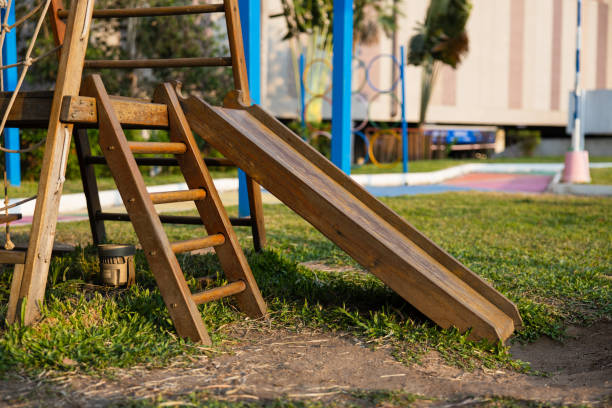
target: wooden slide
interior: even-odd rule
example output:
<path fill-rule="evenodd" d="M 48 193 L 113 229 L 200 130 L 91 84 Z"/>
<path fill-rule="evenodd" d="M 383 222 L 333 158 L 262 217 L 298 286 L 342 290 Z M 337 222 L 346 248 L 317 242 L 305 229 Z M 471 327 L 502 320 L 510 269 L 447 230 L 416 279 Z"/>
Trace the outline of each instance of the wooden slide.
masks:
<path fill-rule="evenodd" d="M 463 331 L 472 328 L 471 338 L 505 341 L 514 331 L 522 326 L 522 320 L 514 304 L 374 197 L 271 115 L 258 106 L 243 107 L 235 100 L 226 102 L 227 108 L 214 107 L 195 97 L 180 99 L 191 129 L 236 164 L 255 180 L 339 246 L 370 272 L 374 274 L 420 311 L 443 328 L 454 326 Z"/>

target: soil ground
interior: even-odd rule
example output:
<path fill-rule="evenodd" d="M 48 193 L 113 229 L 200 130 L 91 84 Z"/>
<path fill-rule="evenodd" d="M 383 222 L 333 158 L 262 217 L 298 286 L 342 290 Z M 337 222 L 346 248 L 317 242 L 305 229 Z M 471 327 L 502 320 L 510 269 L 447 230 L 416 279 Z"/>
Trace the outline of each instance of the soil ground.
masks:
<path fill-rule="evenodd" d="M 375 349 L 350 335 L 309 332 L 295 333 L 262 329 L 261 324 L 232 334 L 238 339 L 231 353 L 199 358 L 191 364 L 157 369 L 135 368 L 115 371 L 111 379 L 76 373 L 61 376 L 43 373 L 35 379 L 14 375 L 0 381 L 0 406 L 26 407 L 39 406 L 81 406 L 94 407 L 163 395 L 166 400 L 180 402 L 191 392 L 204 392 L 215 398 L 250 402 L 272 400 L 277 398 L 331 401 L 355 401 L 356 390 L 401 390 L 427 397 L 417 401 L 416 405 L 446 406 L 478 406 L 495 396 L 527 401 L 600 406 L 612 406 L 612 322 L 601 322 L 587 328 L 570 328 L 572 337 L 563 344 L 544 337 L 534 343 L 512 346 L 513 356 L 530 363 L 533 368 L 546 374 L 530 375 L 503 370 L 476 369 L 471 372 L 447 365 L 435 352 L 426 355 L 420 364 L 406 366 L 396 361 L 386 347 Z"/>

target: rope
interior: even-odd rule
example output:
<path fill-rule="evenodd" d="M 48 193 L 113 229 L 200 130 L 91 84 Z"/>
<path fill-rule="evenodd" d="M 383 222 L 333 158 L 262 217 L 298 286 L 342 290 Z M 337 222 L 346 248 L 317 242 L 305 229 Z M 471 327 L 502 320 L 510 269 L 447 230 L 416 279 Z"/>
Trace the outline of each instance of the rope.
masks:
<path fill-rule="evenodd" d="M 36 199 L 38 195 L 34 195 L 34 196 L 29 197 L 12 204 L 6 206 L 2 208 L 0 208 L 0 212 L 5 211 L 12 208 L 16 207 L 28 202 Z"/>
<path fill-rule="evenodd" d="M 1 122 L 0 123 L 0 133 L 3 132 L 16 99 L 30 67 L 33 63 L 55 52 L 59 47 L 34 58 L 31 55 L 41 29 L 43 23 L 52 0 L 47 0 L 44 5 L 43 10 L 39 17 L 38 21 L 31 40 L 23 60 L 19 63 L 6 66 L 2 65 L 2 58 L 0 54 L 0 70 L 16 66 L 23 66 L 20 76 L 8 104 Z M 30 152 L 40 147 L 45 143 L 44 139 L 29 147 L 22 149 L 10 149 L 0 146 L 0 151 L 7 153 L 25 153 Z M 5 14 L 5 18 L 2 24 L 2 31 L 0 37 L 0 48 L 3 46 L 8 27 L 8 19 L 9 11 L 13 0 L 9 0 Z M 4 83 L 0 80 L 0 90 L 4 91 Z M 0 75 L 1 80 L 3 75 Z"/>

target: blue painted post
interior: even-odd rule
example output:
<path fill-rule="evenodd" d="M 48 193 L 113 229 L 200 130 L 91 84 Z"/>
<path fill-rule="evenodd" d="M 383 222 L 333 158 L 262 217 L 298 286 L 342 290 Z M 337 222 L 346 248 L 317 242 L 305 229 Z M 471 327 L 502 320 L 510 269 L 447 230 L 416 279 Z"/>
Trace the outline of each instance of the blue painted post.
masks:
<path fill-rule="evenodd" d="M 302 128 L 304 129 L 306 128 L 305 107 L 305 99 L 306 101 L 305 94 L 304 80 L 305 62 L 305 57 L 303 53 L 300 54 L 299 62 L 300 84 L 300 112 Z"/>
<path fill-rule="evenodd" d="M 8 181 L 14 186 L 19 186 L 21 183 L 20 156 L 18 153 L 5 153 L 5 161 Z M 5 65 L 13 64 L 17 62 L 17 41 L 16 32 L 14 29 L 6 34 L 2 50 L 2 60 Z M 4 133 L 4 146 L 9 149 L 17 150 L 20 146 L 19 133 L 19 129 L 15 128 L 5 128 Z M 15 89 L 18 79 L 18 69 L 16 67 L 3 70 L 4 91 L 11 91 Z M 14 1 L 9 13 L 8 24 L 11 25 L 15 22 L 15 4 Z M 3 22 L 6 10 L 7 9 L 3 9 L 0 17 Z"/>
<path fill-rule="evenodd" d="M 260 53 L 261 32 L 260 21 L 260 15 L 261 9 L 259 0 L 238 0 L 246 64 L 249 83 L 249 89 L 252 103 L 256 104 L 260 103 L 261 92 L 260 83 L 260 66 L 261 62 Z M 250 215 L 246 179 L 246 174 L 241 170 L 239 170 L 239 217 L 245 217 Z"/>
<path fill-rule="evenodd" d="M 404 46 L 400 46 L 400 71 L 401 91 L 402 95 L 401 102 L 401 121 L 402 143 L 402 154 L 403 172 L 406 173 L 408 172 L 408 137 L 406 117 L 406 103 L 405 80 L 405 51 Z"/>
<path fill-rule="evenodd" d="M 332 130 L 331 153 L 332 162 L 346 173 L 350 175 L 351 157 L 351 100 L 352 70 L 353 16 L 352 0 L 334 0 L 333 5 L 333 56 L 332 111 Z"/>

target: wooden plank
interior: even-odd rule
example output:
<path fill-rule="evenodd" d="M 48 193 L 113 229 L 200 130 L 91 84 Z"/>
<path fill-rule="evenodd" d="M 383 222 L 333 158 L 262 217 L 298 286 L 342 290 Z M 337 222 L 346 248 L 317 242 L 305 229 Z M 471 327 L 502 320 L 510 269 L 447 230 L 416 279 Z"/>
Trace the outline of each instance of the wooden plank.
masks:
<path fill-rule="evenodd" d="M 412 242 L 419 246 L 422 250 L 431 255 L 446 268 L 467 283 L 512 318 L 517 331 L 522 327 L 522 320 L 515 304 L 510 301 L 496 290 L 487 282 L 475 274 L 464 265 L 428 238 L 412 225 L 405 220 L 379 200 L 374 197 L 361 186 L 344 173 L 339 171 L 331 162 L 311 146 L 305 143 L 288 128 L 259 106 L 255 105 L 248 108 L 248 113 L 266 126 L 280 138 L 326 174 L 371 209 L 379 216 Z"/>
<path fill-rule="evenodd" d="M 223 12 L 224 8 L 223 4 L 202 4 L 200 5 L 172 6 L 162 7 L 127 8 L 115 9 L 102 9 L 94 10 L 93 15 L 94 18 L 116 18 L 139 17 L 171 16 L 208 13 Z M 65 19 L 68 14 L 66 10 L 61 10 L 58 14 L 59 18 Z"/>
<path fill-rule="evenodd" d="M 113 108 L 117 113 L 118 119 L 123 126 L 132 127 L 165 128 L 168 126 L 167 108 L 164 105 L 151 103 L 150 101 L 131 98 L 117 97 L 110 97 Z M 61 120 L 66 123 L 79 124 L 80 127 L 87 127 L 87 125 L 97 126 L 98 120 L 96 102 L 94 98 L 83 96 L 68 96 L 63 100 L 61 116 Z"/>
<path fill-rule="evenodd" d="M 199 67 L 220 67 L 233 65 L 231 57 L 196 57 L 194 58 L 153 59 L 129 60 L 89 60 L 85 61 L 85 69 L 132 69 L 155 68 L 176 68 Z"/>
<path fill-rule="evenodd" d="M 49 14 L 52 30 L 55 43 L 56 46 L 63 44 L 65 36 L 66 28 L 66 23 L 59 15 L 60 11 L 64 9 L 63 0 L 51 0 L 51 4 L 48 12 Z M 69 12 L 65 11 L 67 15 L 64 18 L 68 17 Z M 62 50 L 58 51 L 58 56 L 61 55 L 61 51 Z"/>
<path fill-rule="evenodd" d="M 394 290 L 442 327 L 457 326 L 461 331 L 473 327 L 472 338 L 486 338 L 493 341 L 506 339 L 514 330 L 513 319 L 468 283 L 446 268 L 432 256 L 398 231 L 394 226 L 386 222 L 376 208 L 352 193 L 357 187 L 356 183 L 341 179 L 339 170 L 333 166 L 325 168 L 315 165 L 297 149 L 279 137 L 279 132 L 268 127 L 251 115 L 249 111 L 213 108 L 204 102 L 193 97 L 183 102 L 186 115 L 193 129 L 208 142 L 226 156 L 233 160 L 252 177 L 332 240 L 367 269 L 378 276 Z"/>
<path fill-rule="evenodd" d="M 19 292 L 21 287 L 21 283 L 23 279 L 24 263 L 17 263 L 14 268 L 11 286 L 6 319 L 10 323 L 16 321 L 17 313 L 17 307 L 19 303 Z M 23 253 L 23 254 L 25 258 L 25 253 Z"/>
<path fill-rule="evenodd" d="M 26 253 L 22 251 L 16 250 L 6 250 L 2 249 L 0 252 L 0 264 L 24 264 L 25 260 Z"/>
<path fill-rule="evenodd" d="M 96 219 L 95 214 L 102 211 L 99 195 L 99 191 L 94 167 L 87 161 L 91 156 L 91 150 L 88 135 L 86 129 L 79 128 L 76 132 L 75 143 L 76 150 L 84 193 L 86 201 L 93 242 L 95 246 L 106 242 L 106 232 L 103 220 Z"/>
<path fill-rule="evenodd" d="M 266 305 L 262 297 L 249 265 L 239 243 L 212 179 L 205 165 L 182 110 L 176 93 L 172 85 L 167 82 L 156 89 L 154 100 L 168 105 L 170 128 L 170 139 L 175 142 L 184 143 L 187 147 L 185 154 L 178 156 L 179 162 L 189 188 L 195 188 L 204 187 L 207 191 L 207 199 L 196 201 L 196 207 L 204 224 L 208 234 L 223 233 L 226 238 L 225 244 L 214 247 L 228 281 L 243 280 L 248 287 L 245 291 L 235 296 L 241 310 L 252 317 L 261 317 L 266 315 Z"/>
<path fill-rule="evenodd" d="M 224 0 L 226 21 L 229 43 L 235 90 L 240 92 L 241 104 L 250 105 L 251 101 L 250 97 L 246 64 L 240 19 L 237 0 Z"/>
<path fill-rule="evenodd" d="M 25 91 L 19 93 L 9 115 L 7 123 L 7 127 L 32 128 L 48 128 L 53 98 L 53 92 L 43 91 Z M 113 107 L 117 110 L 119 119 L 122 125 L 131 128 L 166 128 L 168 124 L 167 111 L 165 105 L 155 104 L 143 100 L 115 97 L 111 97 Z M 81 127 L 88 128 L 97 127 L 97 111 L 94 98 L 73 95 L 64 97 L 60 117 L 61 122 L 77 124 Z M 12 93 L 6 92 L 0 92 L 0 115 L 4 115 Z"/>
<path fill-rule="evenodd" d="M 44 128 L 48 127 L 53 95 L 53 92 L 48 92 L 20 92 L 17 96 L 8 118 L 7 127 L 32 128 Z M 0 92 L 0 115 L 4 115 L 6 111 L 12 92 Z"/>
<path fill-rule="evenodd" d="M 85 55 L 89 38 L 89 24 L 92 8 L 88 9 L 88 1 L 75 1 L 71 8 L 66 31 L 66 35 L 62 51 L 51 109 L 38 192 L 23 277 L 18 294 L 15 317 L 9 323 L 21 320 L 26 324 L 31 324 L 38 318 L 40 305 L 43 300 L 56 225 L 59 206 L 66 168 L 72 130 L 72 125 L 60 123 L 61 106 L 64 96 L 77 95 L 79 90 Z M 20 306 L 24 298 L 28 300 L 24 308 Z M 24 316 L 18 316 L 23 308 Z"/>
<path fill-rule="evenodd" d="M 250 215 L 252 222 L 252 232 L 254 249 L 258 252 L 262 251 L 266 244 L 266 238 L 263 205 L 260 186 L 251 177 L 247 176 L 246 179 L 247 191 L 249 203 Z"/>
<path fill-rule="evenodd" d="M 98 74 L 85 78 L 83 93 L 96 98 L 98 102 L 98 112 L 100 120 L 100 144 L 116 183 L 146 257 L 179 336 L 189 338 L 197 342 L 212 344 L 197 307 L 191 298 L 191 294 L 177 260 L 151 201 L 139 169 L 115 114 L 110 100 Z"/>

